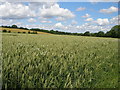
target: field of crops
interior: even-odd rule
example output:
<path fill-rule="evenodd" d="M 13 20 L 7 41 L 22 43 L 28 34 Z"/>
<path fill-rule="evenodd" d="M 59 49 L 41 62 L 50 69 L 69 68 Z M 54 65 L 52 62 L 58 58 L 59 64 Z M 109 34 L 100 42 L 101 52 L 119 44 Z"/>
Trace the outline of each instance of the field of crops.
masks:
<path fill-rule="evenodd" d="M 5 30 L 13 32 L 11 33 L 16 33 L 21 32 L 22 33 L 23 32 L 28 33 L 29 31 L 32 32 L 34 31 L 21 29 L 9 28 L 5 28 L 1 27 L 3 28 L 0 27 L 0 31 Z M 41 32 L 37 32 L 37 34 L 51 34 L 49 33 Z"/>
<path fill-rule="evenodd" d="M 69 36 L 51 35 L 47 35 L 43 34 L 39 35 L 23 34 L 14 34 L 10 33 L 12 34 L 3 34 L 2 47 L 3 53 L 2 72 L 3 88 L 11 87 L 32 88 L 53 88 L 57 87 L 70 88 L 91 88 L 89 87 L 98 88 L 113 88 L 118 87 L 118 39 L 108 38 L 87 37 L 77 36 Z"/>

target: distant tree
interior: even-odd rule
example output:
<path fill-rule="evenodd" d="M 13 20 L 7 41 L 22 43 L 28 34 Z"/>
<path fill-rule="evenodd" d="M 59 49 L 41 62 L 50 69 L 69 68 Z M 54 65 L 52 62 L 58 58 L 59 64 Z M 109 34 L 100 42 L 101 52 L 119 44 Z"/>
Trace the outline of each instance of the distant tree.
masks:
<path fill-rule="evenodd" d="M 117 25 L 115 26 L 109 31 L 104 35 L 107 37 L 120 38 L 120 25 Z"/>
<path fill-rule="evenodd" d="M 6 32 L 8 31 L 4 29 L 3 31 L 2 29 L 2 32 Z"/>
<path fill-rule="evenodd" d="M 11 33 L 10 29 L 8 32 L 9 33 Z"/>
<path fill-rule="evenodd" d="M 33 33 L 37 34 L 37 30 L 36 32 Z"/>
<path fill-rule="evenodd" d="M 8 28 L 8 26 L 7 26 L 3 26 L 1 27 Z"/>
<path fill-rule="evenodd" d="M 28 28 L 24 28 L 26 30 L 30 30 Z"/>
<path fill-rule="evenodd" d="M 33 28 L 29 30 L 36 31 L 40 31 L 40 29 L 38 28 Z"/>
<path fill-rule="evenodd" d="M 21 33 L 25 33 L 27 32 L 23 32 Z"/>
<path fill-rule="evenodd" d="M 98 33 L 92 33 L 89 35 L 94 36 L 98 35 L 96 34 Z"/>
<path fill-rule="evenodd" d="M 18 28 L 21 29 L 25 29 L 22 27 Z"/>
<path fill-rule="evenodd" d="M 90 32 L 88 31 L 87 31 L 82 35 L 86 36 L 90 36 Z"/>
<path fill-rule="evenodd" d="M 33 34 L 37 34 L 37 31 L 33 31 L 32 35 Z"/>
<path fill-rule="evenodd" d="M 28 31 L 28 35 L 29 34 L 32 32 Z"/>
<path fill-rule="evenodd" d="M 96 33 L 91 33 L 88 31 L 87 31 L 84 33 L 77 33 L 65 32 L 52 30 L 48 30 L 36 28 L 28 29 L 29 28 L 20 27 L 20 29 L 30 30 L 34 32 L 27 31 L 29 32 L 27 33 L 36 34 L 38 33 L 36 32 L 44 32 L 54 34 L 65 35 L 69 35 L 82 36 L 93 36 L 97 37 L 95 36 L 100 37 L 107 37 L 120 38 L 120 25 L 117 25 L 112 28 L 111 29 L 111 30 L 105 33 L 102 31 L 100 31 Z M 19 28 L 15 25 L 11 25 L 13 26 L 2 26 L 0 27 L 7 28 Z M 7 30 L 3 30 L 3 32 L 7 32 Z M 22 32 L 25 33 L 27 32 Z M 20 33 L 19 31 L 18 33 Z"/>
<path fill-rule="evenodd" d="M 14 28 L 18 28 L 17 25 L 13 25 L 10 27 Z"/>
<path fill-rule="evenodd" d="M 96 33 L 96 36 L 99 37 L 104 37 L 105 35 L 103 31 L 98 31 L 100 32 Z"/>
<path fill-rule="evenodd" d="M 83 36 L 83 33 L 79 33 L 80 36 Z"/>

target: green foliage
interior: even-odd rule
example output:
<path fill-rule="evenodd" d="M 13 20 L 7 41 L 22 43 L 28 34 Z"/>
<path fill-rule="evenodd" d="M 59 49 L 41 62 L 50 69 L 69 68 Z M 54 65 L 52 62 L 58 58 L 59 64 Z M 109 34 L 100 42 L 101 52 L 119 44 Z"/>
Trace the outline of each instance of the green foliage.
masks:
<path fill-rule="evenodd" d="M 90 32 L 88 31 L 87 31 L 82 35 L 86 36 L 90 36 Z"/>
<path fill-rule="evenodd" d="M 96 35 L 98 37 L 104 37 L 105 35 L 103 31 L 99 31 Z"/>
<path fill-rule="evenodd" d="M 38 32 L 46 32 L 46 33 L 51 33 L 51 34 L 58 34 L 58 35 L 95 36 L 95 37 L 113 37 L 113 38 L 120 38 L 120 25 L 117 25 L 115 26 L 109 31 L 107 33 L 104 33 L 103 31 L 99 31 L 98 33 L 91 33 L 89 31 L 87 31 L 85 33 L 71 33 L 71 32 L 61 32 L 61 31 L 55 31 L 55 30 L 44 30 L 44 29 L 39 29 L 39 28 L 32 28 L 32 29 L 30 29 L 31 31 L 35 31 L 32 33 L 31 34 L 37 34 L 37 32 L 36 31 L 38 31 Z M 1 26 L 6 28 L 19 28 L 20 29 L 30 30 L 27 28 L 20 27 L 20 28 L 15 25 L 12 25 L 12 26 Z M 29 33 L 30 34 L 30 33 Z"/>
<path fill-rule="evenodd" d="M 25 33 L 27 32 L 23 32 L 21 33 Z"/>
<path fill-rule="evenodd" d="M 37 34 L 37 31 L 34 31 L 30 32 L 29 30 L 28 34 Z"/>
<path fill-rule="evenodd" d="M 9 33 L 11 33 L 10 29 L 8 32 Z"/>
<path fill-rule="evenodd" d="M 16 36 L 12 36 L 13 34 L 9 35 L 5 34 L 3 34 L 3 49 L 2 53 L 3 57 L 2 68 L 2 72 L 3 88 L 11 88 L 9 87 L 16 88 L 64 88 L 114 88 L 118 86 L 118 46 L 118 39 L 108 38 L 86 37 L 67 36 L 63 35 L 64 36 L 54 35 L 39 35 L 19 34 Z"/>
<path fill-rule="evenodd" d="M 11 31 L 9 30 L 4 30 L 6 29 L 2 30 L 2 32 L 6 32 L 11 33 Z"/>
<path fill-rule="evenodd" d="M 114 26 L 111 30 L 106 33 L 106 36 L 116 38 L 120 38 L 120 25 L 115 25 L 117 26 Z"/>
<path fill-rule="evenodd" d="M 29 34 L 32 32 L 28 31 L 28 35 Z"/>
<path fill-rule="evenodd" d="M 2 32 L 6 32 L 8 31 L 4 29 L 3 31 L 2 29 Z"/>
<path fill-rule="evenodd" d="M 32 34 L 37 34 L 37 31 L 33 31 Z"/>
<path fill-rule="evenodd" d="M 10 27 L 14 28 L 18 28 L 17 25 L 13 25 Z"/>

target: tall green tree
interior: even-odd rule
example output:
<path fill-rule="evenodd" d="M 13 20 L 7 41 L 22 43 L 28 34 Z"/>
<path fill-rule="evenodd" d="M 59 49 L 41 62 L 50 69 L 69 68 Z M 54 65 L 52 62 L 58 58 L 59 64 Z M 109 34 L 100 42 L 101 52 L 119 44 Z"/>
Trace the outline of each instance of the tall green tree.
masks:
<path fill-rule="evenodd" d="M 99 37 L 104 37 L 104 32 L 102 31 L 98 31 L 100 32 L 96 33 L 96 36 Z"/>
<path fill-rule="evenodd" d="M 88 31 L 87 31 L 82 35 L 86 36 L 90 36 L 90 32 Z"/>
<path fill-rule="evenodd" d="M 107 38 L 108 37 L 119 38 L 120 38 L 120 25 L 115 25 L 117 26 L 114 26 L 111 30 L 106 33 Z"/>
<path fill-rule="evenodd" d="M 17 25 L 13 25 L 10 27 L 14 28 L 18 28 Z"/>

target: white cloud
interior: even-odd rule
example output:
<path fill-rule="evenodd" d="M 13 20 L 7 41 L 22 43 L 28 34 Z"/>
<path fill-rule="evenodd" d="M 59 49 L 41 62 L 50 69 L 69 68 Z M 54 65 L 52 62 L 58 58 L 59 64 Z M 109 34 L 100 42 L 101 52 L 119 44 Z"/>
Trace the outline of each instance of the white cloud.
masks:
<path fill-rule="evenodd" d="M 77 11 L 82 11 L 86 9 L 85 7 L 80 7 L 75 10 Z"/>
<path fill-rule="evenodd" d="M 22 18 L 35 17 L 35 12 L 30 10 L 31 9 L 27 6 L 20 3 L 11 3 L 5 2 L 7 3 L 0 4 L 0 17 L 3 18 L 12 18 L 12 19 L 14 18 L 19 19 L 17 18 Z"/>
<path fill-rule="evenodd" d="M 3 25 L 9 25 L 14 23 L 16 21 L 11 19 L 7 20 L 9 19 L 3 20 L 5 19 L 0 19 L 0 24 Z"/>
<path fill-rule="evenodd" d="M 93 21 L 93 18 L 88 18 L 84 21 Z"/>
<path fill-rule="evenodd" d="M 89 24 L 90 23 L 84 23 L 86 24 L 76 26 L 75 28 L 77 29 L 77 32 L 83 32 L 84 34 L 85 31 L 89 31 L 93 33 L 94 31 L 94 33 L 100 31 L 104 31 L 105 32 L 109 31 L 112 27 L 113 26 L 101 26 Z M 74 30 L 75 30 L 75 29 L 74 28 Z"/>
<path fill-rule="evenodd" d="M 29 18 L 40 17 L 42 19 L 54 18 L 58 21 L 64 21 L 71 18 L 74 18 L 75 16 L 70 10 L 62 8 L 55 2 L 32 2 L 27 4 L 29 5 L 26 5 L 22 3 L 19 3 L 15 2 L 17 3 L 13 2 L 15 3 L 9 2 L 5 2 L 1 4 L 0 5 L 0 18 L 7 19 L 18 19 Z M 35 20 L 31 19 L 27 20 L 30 22 L 35 22 Z"/>
<path fill-rule="evenodd" d="M 118 8 L 113 6 L 109 7 L 111 8 L 106 9 L 102 9 L 98 12 L 102 13 L 105 13 L 110 14 L 118 11 Z"/>
<path fill-rule="evenodd" d="M 4 22 L 4 25 L 9 25 L 16 24 L 20 26 L 32 28 L 41 28 L 49 30 L 53 29 L 56 30 L 66 31 L 77 32 L 85 32 L 87 30 L 91 32 L 96 32 L 100 30 L 106 30 L 104 31 L 110 30 L 110 29 L 113 25 L 110 24 L 117 24 L 118 18 L 116 17 L 114 17 L 109 20 L 106 17 L 105 19 L 99 18 L 97 20 L 93 20 L 90 16 L 91 15 L 87 14 L 84 16 L 83 16 L 86 20 L 84 21 L 91 21 L 91 22 L 83 24 L 84 25 L 78 25 L 76 21 L 74 20 L 68 24 L 66 23 L 68 25 L 61 24 L 63 23 L 50 24 L 44 25 L 46 24 L 34 25 L 35 24 L 29 25 L 25 25 L 20 22 L 17 22 L 13 21 L 17 19 L 9 19 L 11 18 L 19 18 L 17 21 L 19 21 L 20 18 L 27 18 L 30 19 L 27 21 L 31 22 L 35 22 L 34 18 L 33 17 L 38 15 L 39 21 L 39 22 L 44 23 L 52 23 L 52 21 L 49 21 L 48 18 L 53 18 L 58 21 L 65 21 L 67 19 L 74 18 L 75 15 L 69 10 L 67 9 L 62 8 L 56 3 L 44 3 L 39 2 L 34 3 L 31 3 L 27 5 L 20 3 L 6 3 L 0 4 L 0 10 L 4 9 L 4 12 L 0 12 L 0 16 L 6 18 L 10 18 L 2 20 L 2 25 Z M 12 12 L 14 11 L 15 13 Z M 7 11 L 9 12 L 6 12 Z"/>
<path fill-rule="evenodd" d="M 56 22 L 55 27 L 61 27 L 64 26 L 60 23 L 57 23 Z"/>
<path fill-rule="evenodd" d="M 52 23 L 52 21 L 42 20 L 44 21 L 39 21 L 42 23 Z"/>
<path fill-rule="evenodd" d="M 116 16 L 110 19 L 110 24 L 115 24 L 116 25 L 120 24 L 120 15 Z"/>
<path fill-rule="evenodd" d="M 22 22 L 20 22 L 14 19 L 0 19 L 0 24 L 6 26 L 10 26 L 16 24 L 14 25 L 21 26 L 22 24 Z"/>
<path fill-rule="evenodd" d="M 75 26 L 74 29 L 75 30 L 78 32 L 83 32 L 87 31 L 94 32 L 102 31 L 106 32 L 110 30 L 113 26 L 117 25 L 118 23 L 119 18 L 117 17 L 120 17 L 120 15 L 115 17 L 114 17 L 110 19 L 106 18 L 102 18 L 104 19 L 100 18 L 96 19 L 98 20 L 93 20 L 92 22 L 88 23 L 83 23 L 85 24 Z"/>
<path fill-rule="evenodd" d="M 52 2 L 47 2 L 43 1 L 45 2 L 31 2 L 27 5 L 29 6 L 31 10 L 39 10 L 41 8 L 46 7 L 44 8 L 49 8 L 55 4 L 57 3 L 55 2 L 50 1 Z"/>
<path fill-rule="evenodd" d="M 30 23 L 35 22 L 37 21 L 33 18 L 31 18 L 27 20 L 29 21 L 27 22 L 32 22 Z"/>
<path fill-rule="evenodd" d="M 42 17 L 38 17 L 39 20 L 47 20 L 47 18 Z"/>
<path fill-rule="evenodd" d="M 86 2 L 90 2 L 94 4 L 94 3 L 103 2 L 119 2 L 119 0 L 86 0 Z"/>
<path fill-rule="evenodd" d="M 90 17 L 90 15 L 89 14 L 85 14 L 85 15 L 81 17 L 86 18 Z"/>
<path fill-rule="evenodd" d="M 57 17 L 56 20 L 59 21 L 64 21 L 67 20 L 63 17 Z"/>
<path fill-rule="evenodd" d="M 45 18 L 49 18 L 58 17 L 71 18 L 75 17 L 75 16 L 70 10 L 62 8 L 60 8 L 58 4 L 55 4 L 49 8 L 46 8 L 44 7 L 40 9 L 40 16 L 44 17 Z"/>
<path fill-rule="evenodd" d="M 26 2 L 24 1 L 29 2 L 27 1 L 32 2 L 55 2 L 59 0 L 0 0 L 0 2 Z"/>
<path fill-rule="evenodd" d="M 119 2 L 119 0 L 0 0 L 0 2 L 7 2 L 5 1 L 12 2 L 23 2 L 27 1 L 32 2 L 53 2 L 57 1 L 68 2 L 68 1 L 71 2 Z"/>
<path fill-rule="evenodd" d="M 109 24 L 109 20 L 107 18 L 103 19 L 102 18 L 98 18 L 95 22 L 99 25 L 104 25 L 102 26 L 107 25 Z"/>
<path fill-rule="evenodd" d="M 77 21 L 74 20 L 73 19 L 71 24 L 73 25 L 77 24 Z"/>
<path fill-rule="evenodd" d="M 89 2 L 93 3 L 91 4 L 97 4 L 95 3 L 102 1 L 100 0 L 89 0 Z"/>
<path fill-rule="evenodd" d="M 54 26 L 55 29 L 64 29 L 62 30 L 68 29 L 68 27 L 63 25 L 62 23 L 56 23 Z"/>
<path fill-rule="evenodd" d="M 15 22 L 14 24 L 18 26 L 20 26 L 24 23 L 20 22 Z"/>
<path fill-rule="evenodd" d="M 25 25 L 25 24 L 19 27 L 21 27 L 30 28 L 28 29 L 35 28 L 43 28 L 43 26 L 41 25 L 34 25 L 36 24 L 29 25 Z"/>

